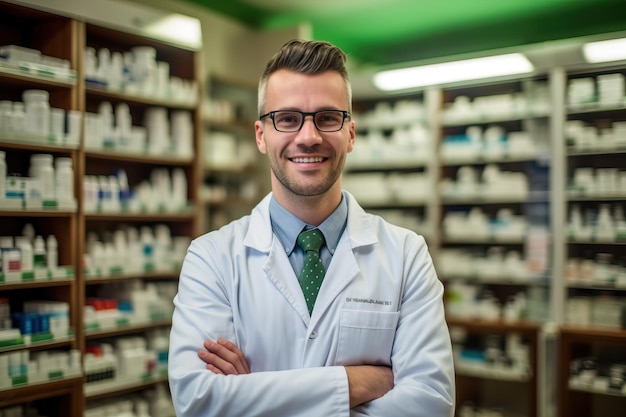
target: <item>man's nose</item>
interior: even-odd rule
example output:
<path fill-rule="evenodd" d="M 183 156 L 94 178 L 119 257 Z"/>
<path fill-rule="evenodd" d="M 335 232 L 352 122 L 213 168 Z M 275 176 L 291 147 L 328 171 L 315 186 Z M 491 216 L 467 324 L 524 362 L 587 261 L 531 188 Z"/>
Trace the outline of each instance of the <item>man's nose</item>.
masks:
<path fill-rule="evenodd" d="M 307 115 L 304 119 L 302 127 L 298 133 L 296 137 L 296 142 L 309 145 L 321 142 L 321 136 L 319 131 L 316 126 L 312 115 Z"/>

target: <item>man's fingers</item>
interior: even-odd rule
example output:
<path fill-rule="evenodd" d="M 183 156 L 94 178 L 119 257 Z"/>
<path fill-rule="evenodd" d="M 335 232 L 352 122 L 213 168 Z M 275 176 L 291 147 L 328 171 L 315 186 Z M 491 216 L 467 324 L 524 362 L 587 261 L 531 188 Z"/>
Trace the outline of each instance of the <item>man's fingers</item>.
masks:
<path fill-rule="evenodd" d="M 214 366 L 222 373 L 226 375 L 236 375 L 249 373 L 249 368 L 245 357 L 235 344 L 225 339 L 220 339 L 216 342 L 209 340 L 205 341 L 203 345 L 206 351 L 199 351 L 198 356 L 206 363 Z"/>
<path fill-rule="evenodd" d="M 224 373 L 218 368 L 210 364 L 208 364 L 207 363 L 206 368 L 215 374 L 219 374 L 224 375 Z"/>
<path fill-rule="evenodd" d="M 209 351 L 200 350 L 198 353 L 198 357 L 208 365 L 205 367 L 213 372 L 219 374 L 229 375 L 233 374 L 235 375 L 239 374 L 238 370 L 233 364 L 222 358 L 218 355 Z"/>
<path fill-rule="evenodd" d="M 235 344 L 228 340 L 223 338 L 218 338 L 217 343 L 225 347 L 236 355 L 238 359 L 238 363 L 241 365 L 241 369 L 242 373 L 250 373 L 248 366 L 247 361 L 242 351 Z"/>

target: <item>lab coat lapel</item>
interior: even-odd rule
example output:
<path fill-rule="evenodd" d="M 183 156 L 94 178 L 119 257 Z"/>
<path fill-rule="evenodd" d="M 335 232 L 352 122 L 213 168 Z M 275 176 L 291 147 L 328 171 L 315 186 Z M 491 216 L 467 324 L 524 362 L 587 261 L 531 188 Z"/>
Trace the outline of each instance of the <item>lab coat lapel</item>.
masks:
<path fill-rule="evenodd" d="M 266 277 L 272 281 L 274 285 L 291 305 L 307 326 L 308 326 L 310 319 L 305 299 L 294 271 L 286 255 L 285 250 L 277 238 L 274 237 L 272 246 L 267 259 L 263 267 Z"/>
<path fill-rule="evenodd" d="M 348 217 L 346 229 L 342 235 L 319 292 L 313 312 L 311 323 L 312 327 L 318 319 L 327 310 L 334 300 L 349 284 L 359 274 L 360 270 L 355 254 L 358 247 L 375 244 L 378 240 L 369 217 L 350 194 L 344 191 L 348 204 Z"/>
<path fill-rule="evenodd" d="M 335 252 L 331 261 L 318 295 L 311 319 L 311 324 L 314 325 L 317 321 L 329 307 L 333 301 L 358 274 L 360 270 L 357 263 L 348 237 L 344 233 Z"/>
<path fill-rule="evenodd" d="M 269 279 L 302 319 L 304 324 L 308 326 L 310 318 L 304 297 L 295 274 L 282 245 L 273 233 L 269 213 L 269 204 L 271 197 L 271 192 L 254 208 L 251 214 L 249 229 L 244 240 L 244 245 L 266 255 L 262 265 L 265 277 Z"/>
<path fill-rule="evenodd" d="M 360 272 L 355 252 L 359 247 L 377 243 L 378 239 L 368 216 L 350 193 L 344 191 L 348 204 L 348 217 L 346 229 L 342 236 L 320 289 L 312 317 L 309 317 L 307 306 L 296 276 L 283 248 L 279 241 L 272 232 L 269 211 L 269 204 L 271 193 L 266 196 L 251 213 L 250 225 L 243 244 L 268 255 L 262 267 L 265 275 L 281 293 L 302 319 L 305 325 L 312 328 L 334 300 Z"/>

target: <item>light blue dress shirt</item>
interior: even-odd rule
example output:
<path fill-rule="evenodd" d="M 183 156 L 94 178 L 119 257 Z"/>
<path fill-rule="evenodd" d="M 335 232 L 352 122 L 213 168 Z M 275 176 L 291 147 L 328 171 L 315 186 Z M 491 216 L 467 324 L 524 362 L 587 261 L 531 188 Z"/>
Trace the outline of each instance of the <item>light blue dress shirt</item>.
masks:
<path fill-rule="evenodd" d="M 315 228 L 307 224 L 291 213 L 279 204 L 272 195 L 269 208 L 272 228 L 285 250 L 291 264 L 297 277 L 303 265 L 305 254 L 303 250 L 298 246 L 296 241 L 299 234 L 304 228 Z M 328 270 L 331 260 L 346 225 L 348 212 L 346 199 L 343 195 L 339 205 L 325 221 L 317 227 L 324 236 L 325 242 L 320 251 L 320 256 L 326 271 Z"/>

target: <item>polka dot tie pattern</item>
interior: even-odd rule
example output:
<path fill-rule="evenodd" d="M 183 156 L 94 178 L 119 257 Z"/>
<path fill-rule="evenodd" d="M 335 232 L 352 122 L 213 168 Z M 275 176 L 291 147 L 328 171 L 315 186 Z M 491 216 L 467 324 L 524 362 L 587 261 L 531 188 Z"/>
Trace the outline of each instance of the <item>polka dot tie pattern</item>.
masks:
<path fill-rule="evenodd" d="M 320 258 L 319 251 L 324 242 L 324 235 L 317 229 L 310 229 L 300 233 L 297 239 L 297 244 L 306 252 L 303 268 L 299 276 L 299 281 L 304 294 L 308 309 L 311 315 L 315 301 L 325 275 L 325 270 Z"/>

